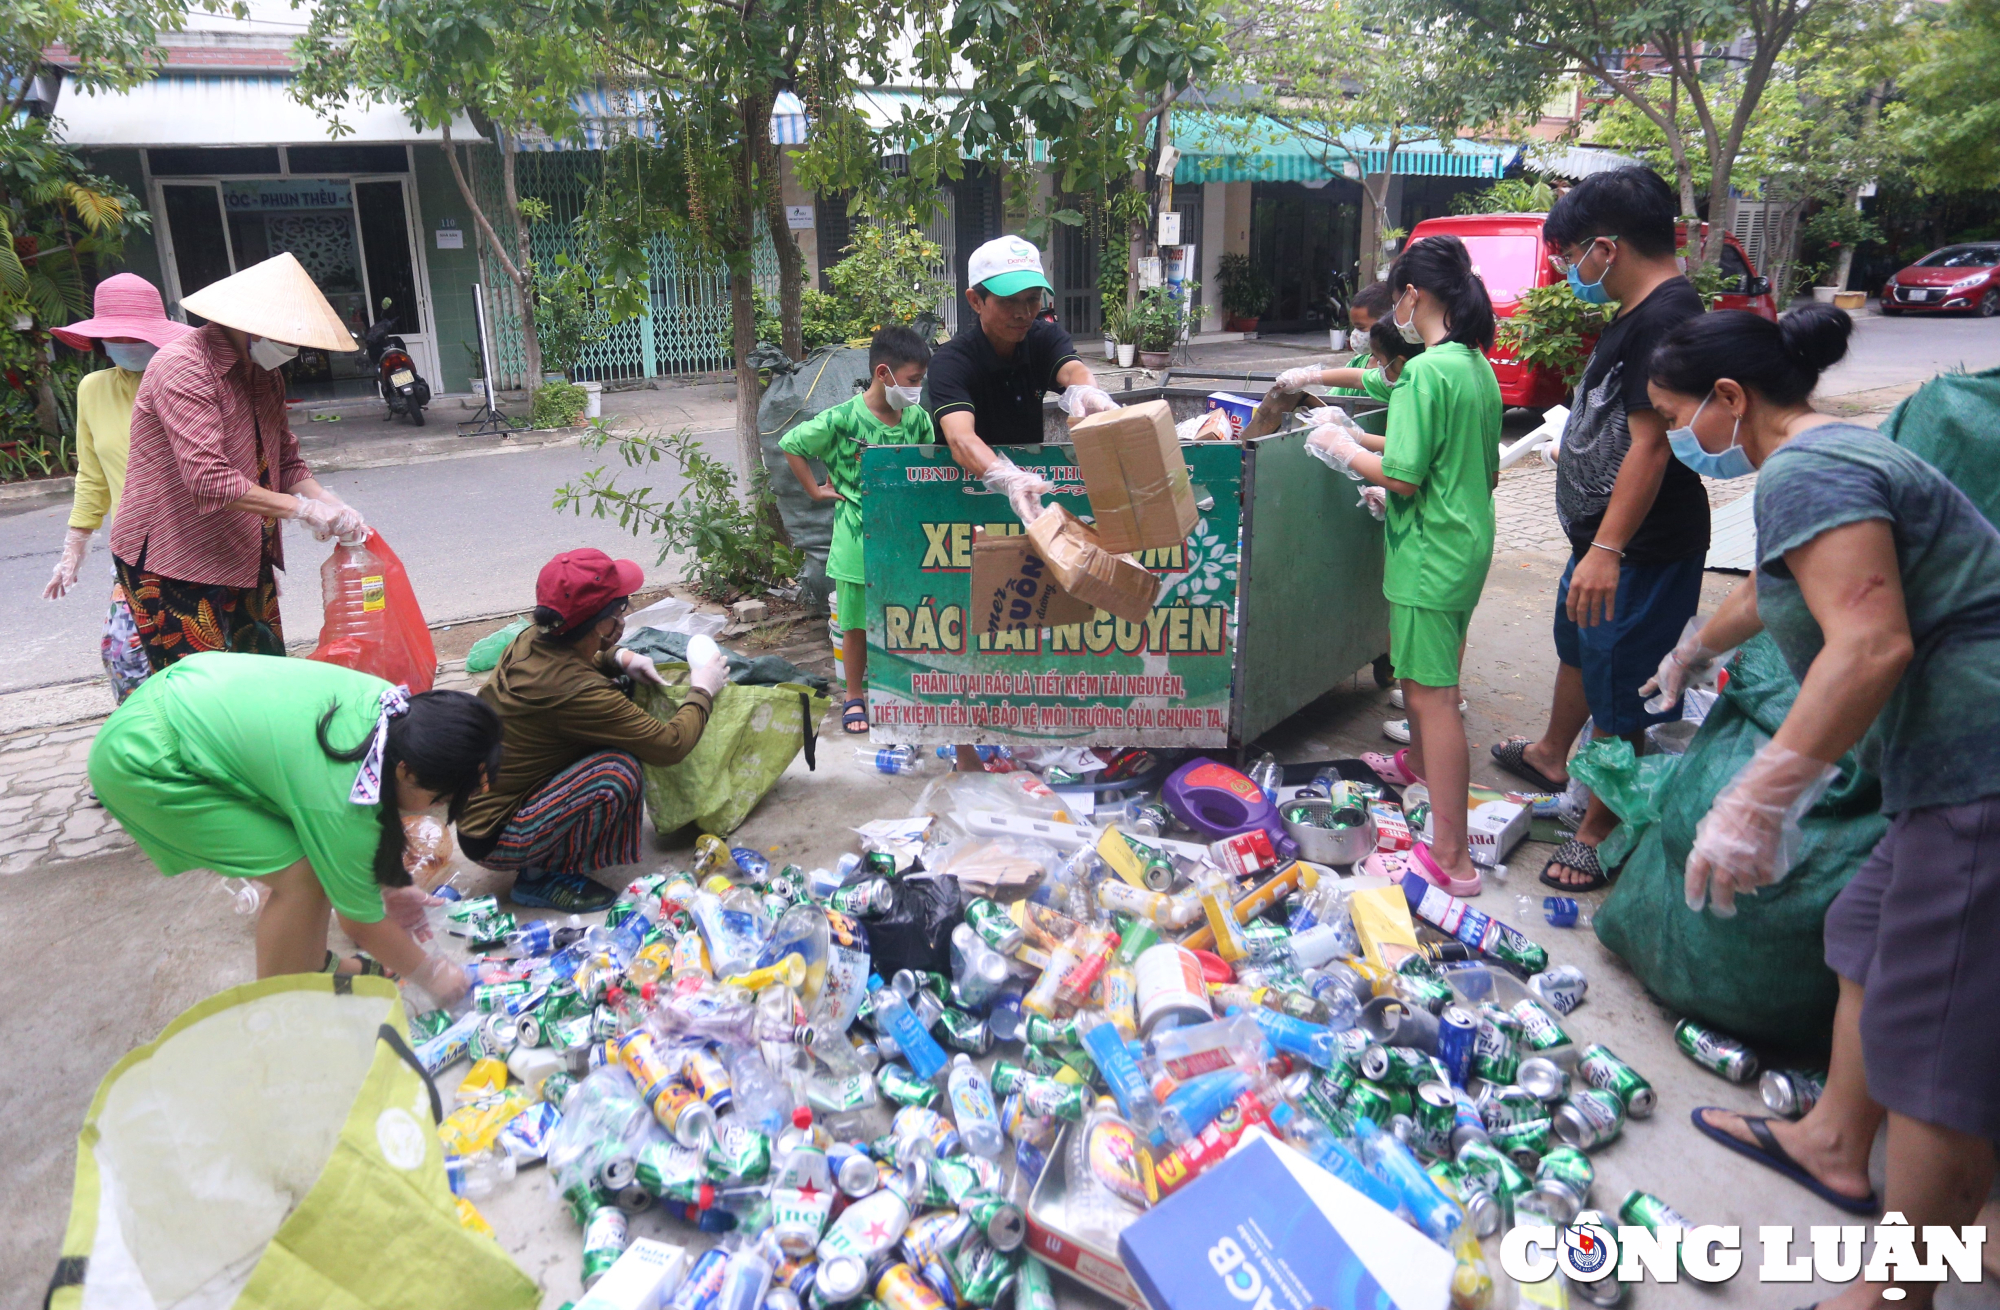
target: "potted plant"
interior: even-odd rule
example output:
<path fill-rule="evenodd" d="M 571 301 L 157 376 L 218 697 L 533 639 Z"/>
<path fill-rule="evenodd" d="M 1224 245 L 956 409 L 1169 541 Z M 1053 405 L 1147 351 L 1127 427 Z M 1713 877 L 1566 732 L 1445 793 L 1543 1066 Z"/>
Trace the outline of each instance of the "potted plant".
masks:
<path fill-rule="evenodd" d="M 1122 300 L 1107 302 L 1103 315 L 1103 332 L 1106 360 L 1115 360 L 1122 345 L 1133 345 L 1129 322 L 1130 318 L 1129 312 Z"/>
<path fill-rule="evenodd" d="M 1118 344 L 1129 340 L 1129 334 L 1124 331 L 1128 274 L 1129 248 L 1124 242 L 1114 240 L 1108 242 L 1099 249 L 1097 283 L 1103 314 L 1105 357 L 1108 361 L 1115 358 Z"/>
<path fill-rule="evenodd" d="M 1272 290 L 1268 281 L 1246 254 L 1224 254 L 1217 263 L 1217 278 L 1221 288 L 1221 299 L 1226 330 L 1256 332 L 1259 317 L 1271 298 Z"/>
<path fill-rule="evenodd" d="M 1153 371 L 1163 370 L 1168 365 L 1172 352 L 1188 329 L 1192 316 L 1189 303 L 1196 288 L 1195 284 L 1189 283 L 1179 288 L 1159 287 L 1146 290 L 1131 313 L 1129 327 L 1142 366 Z"/>

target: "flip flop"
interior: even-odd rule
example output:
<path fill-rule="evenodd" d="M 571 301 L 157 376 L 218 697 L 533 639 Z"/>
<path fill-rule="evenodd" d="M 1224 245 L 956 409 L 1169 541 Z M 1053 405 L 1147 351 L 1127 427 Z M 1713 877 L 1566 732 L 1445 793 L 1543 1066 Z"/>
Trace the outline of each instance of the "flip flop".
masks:
<path fill-rule="evenodd" d="M 1568 785 L 1567 781 L 1558 782 L 1550 778 L 1524 759 L 1525 748 L 1532 744 L 1527 738 L 1516 737 L 1490 747 L 1490 755 L 1502 769 L 1535 785 L 1538 790 L 1559 793 L 1566 792 Z"/>
<path fill-rule="evenodd" d="M 1760 1144 L 1751 1146 L 1721 1128 L 1706 1121 L 1703 1115 L 1710 1110 L 1733 1114 L 1726 1107 L 1702 1106 L 1690 1111 L 1690 1118 L 1697 1130 L 1731 1150 L 1764 1166 L 1799 1184 L 1842 1211 L 1867 1217 L 1881 1212 L 1881 1205 L 1873 1190 L 1866 1198 L 1857 1198 L 1836 1192 L 1811 1175 L 1788 1154 L 1770 1130 L 1768 1117 L 1743 1115 L 1743 1121 Z"/>
<path fill-rule="evenodd" d="M 1572 837 L 1563 842 L 1544 866 L 1539 876 L 1544 885 L 1569 894 L 1594 891 L 1607 885 L 1610 880 L 1601 865 L 1595 848 Z M 1550 867 L 1559 864 L 1587 875 L 1586 881 L 1581 883 L 1568 882 L 1552 877 L 1549 872 Z"/>
<path fill-rule="evenodd" d="M 1479 895 L 1483 888 L 1482 878 L 1477 869 L 1470 878 L 1462 879 L 1448 876 L 1435 861 L 1429 846 L 1420 843 L 1411 850 L 1411 865 L 1424 880 L 1456 897 L 1467 898 Z"/>
<path fill-rule="evenodd" d="M 865 698 L 854 698 L 846 701 L 843 706 L 841 724 L 843 732 L 849 735 L 863 735 L 869 731 L 870 726 Z"/>
<path fill-rule="evenodd" d="M 1407 787 L 1422 780 L 1407 766 L 1408 749 L 1400 749 L 1392 755 L 1375 752 L 1365 753 L 1358 758 L 1386 784 L 1400 788 Z"/>

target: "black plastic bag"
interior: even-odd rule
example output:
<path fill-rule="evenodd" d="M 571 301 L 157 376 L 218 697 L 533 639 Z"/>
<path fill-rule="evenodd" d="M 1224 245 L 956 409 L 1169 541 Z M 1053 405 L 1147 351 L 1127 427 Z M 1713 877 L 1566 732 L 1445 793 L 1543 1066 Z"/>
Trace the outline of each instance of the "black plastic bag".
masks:
<path fill-rule="evenodd" d="M 869 947 L 876 972 L 886 980 L 898 969 L 913 969 L 951 975 L 950 937 L 953 929 L 963 918 L 958 880 L 946 874 L 909 874 L 897 882 L 894 906 L 886 916 L 866 921 Z"/>

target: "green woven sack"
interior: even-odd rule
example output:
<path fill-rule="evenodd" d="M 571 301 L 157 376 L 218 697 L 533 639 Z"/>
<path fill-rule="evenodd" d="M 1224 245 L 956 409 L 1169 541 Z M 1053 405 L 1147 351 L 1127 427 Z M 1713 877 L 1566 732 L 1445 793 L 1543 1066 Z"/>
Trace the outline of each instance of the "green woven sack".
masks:
<path fill-rule="evenodd" d="M 2000 368 L 1975 374 L 1941 373 L 1900 404 L 1881 425 L 1880 432 L 1937 468 L 1993 522 L 2000 525 Z"/>
<path fill-rule="evenodd" d="M 1735 918 L 1693 913 L 1685 905 L 1683 872 L 1696 827 L 1719 793 L 1782 722 L 1799 690 L 1774 641 L 1762 634 L 1744 645 L 1730 665 L 1730 679 L 1721 697 L 1657 795 L 1659 819 L 1641 838 L 1593 923 L 1599 937 L 1661 1001 L 1681 1014 L 1757 1043 L 1796 1049 L 1824 1048 L 1830 1030 L 1838 983 L 1823 961 L 1823 924 L 1827 908 L 1886 831 L 1877 779 L 1859 769 L 1851 753 L 1840 761 L 1842 776 L 1803 819 L 1801 861 L 1779 883 L 1738 899 Z"/>
<path fill-rule="evenodd" d="M 670 833 L 695 822 L 705 833 L 725 835 L 735 830 L 789 766 L 793 758 L 803 750 L 810 768 L 816 768 L 816 729 L 830 709 L 830 700 L 801 684 L 750 685 L 730 683 L 718 693 L 702 737 L 692 752 L 677 765 L 643 767 L 647 805 L 657 832 Z M 679 682 L 664 688 L 641 684 L 635 688 L 635 700 L 647 711 L 665 720 L 678 710 L 688 691 L 686 664 L 661 663 L 662 674 Z"/>

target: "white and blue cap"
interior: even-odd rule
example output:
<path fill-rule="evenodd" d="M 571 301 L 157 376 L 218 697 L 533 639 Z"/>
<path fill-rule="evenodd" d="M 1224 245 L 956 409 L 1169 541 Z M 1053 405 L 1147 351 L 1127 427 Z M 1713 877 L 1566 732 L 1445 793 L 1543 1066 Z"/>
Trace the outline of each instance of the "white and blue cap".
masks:
<path fill-rule="evenodd" d="M 971 254 L 968 264 L 968 280 L 971 285 L 981 287 L 994 296 L 1009 297 L 1034 286 L 1054 292 L 1044 270 L 1041 253 L 1036 246 L 1021 237 L 1009 235 L 986 242 Z"/>

